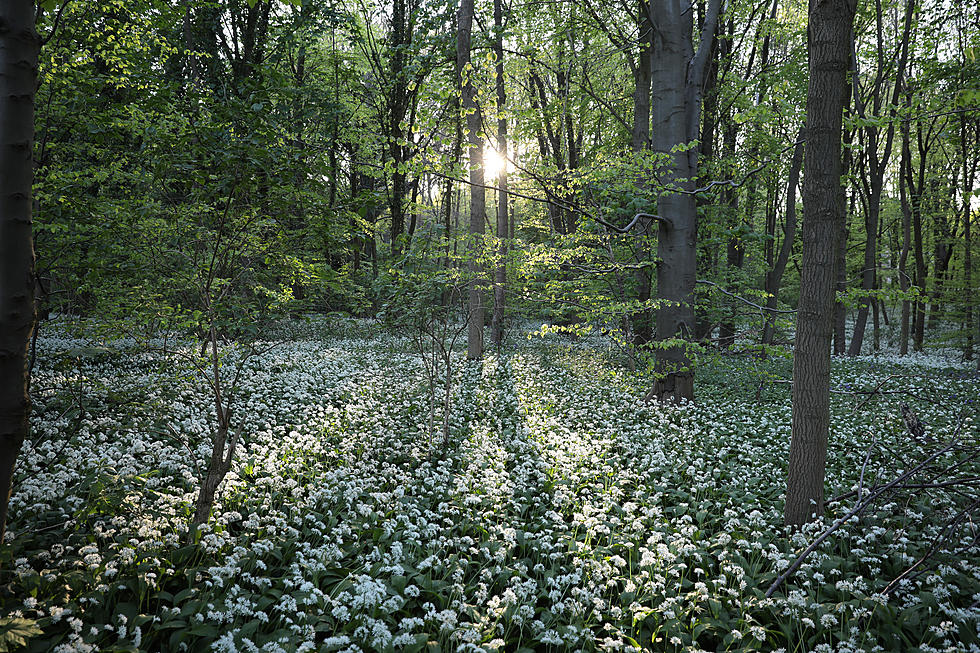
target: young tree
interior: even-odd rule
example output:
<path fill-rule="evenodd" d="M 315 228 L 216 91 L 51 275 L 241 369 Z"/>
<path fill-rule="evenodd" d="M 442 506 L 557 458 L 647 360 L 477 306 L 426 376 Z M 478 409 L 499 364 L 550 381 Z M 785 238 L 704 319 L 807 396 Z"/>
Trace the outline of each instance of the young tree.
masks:
<path fill-rule="evenodd" d="M 36 318 L 34 294 L 34 254 L 32 236 L 34 97 L 38 67 L 39 40 L 35 28 L 35 8 L 33 0 L 5 0 L 0 5 L 0 377 L 3 381 L 0 387 L 0 544 L 4 537 L 13 471 L 21 447 L 30 427 L 30 411 L 28 349 Z"/>
<path fill-rule="evenodd" d="M 837 249 L 845 215 L 840 192 L 842 119 L 846 76 L 851 50 L 855 0 L 809 0 L 808 61 L 809 75 L 806 128 L 807 142 L 804 165 L 803 203 L 804 207 L 801 288 L 798 310 L 792 393 L 792 435 L 784 517 L 787 525 L 799 525 L 824 512 L 824 476 L 829 424 L 830 342 L 833 310 Z"/>

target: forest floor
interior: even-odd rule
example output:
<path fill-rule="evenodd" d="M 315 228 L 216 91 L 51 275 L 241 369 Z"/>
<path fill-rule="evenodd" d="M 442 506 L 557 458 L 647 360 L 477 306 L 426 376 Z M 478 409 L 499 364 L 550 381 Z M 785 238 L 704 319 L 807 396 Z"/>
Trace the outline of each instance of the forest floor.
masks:
<path fill-rule="evenodd" d="M 205 381 L 184 361 L 196 351 L 192 343 L 174 352 L 123 341 L 107 344 L 51 333 L 40 339 L 34 377 L 36 442 L 25 445 L 15 483 L 9 544 L 0 549 L 0 641 L 28 640 L 28 650 L 408 651 L 525 650 L 977 650 L 980 607 L 980 552 L 969 519 L 943 530 L 977 484 L 893 494 L 830 537 L 769 600 L 764 591 L 818 533 L 855 505 L 854 495 L 830 504 L 825 520 L 795 535 L 782 528 L 782 503 L 790 432 L 789 361 L 734 354 L 707 356 L 698 367 L 696 404 L 662 406 L 639 401 L 650 379 L 628 372 L 602 340 L 514 337 L 514 344 L 476 364 L 456 354 L 448 447 L 441 442 L 441 412 L 430 415 L 429 387 L 410 338 L 388 335 L 369 324 L 350 322 L 339 326 L 295 329 L 247 360 L 233 395 L 233 425 L 243 427 L 243 443 L 219 492 L 213 519 L 196 544 L 186 545 L 189 517 L 209 452 L 214 406 Z M 940 456 L 946 479 L 980 477 L 980 464 L 968 456 L 977 449 L 980 381 L 967 364 L 931 356 L 905 362 L 883 357 L 834 361 L 832 430 L 827 473 L 828 498 L 886 482 L 956 434 L 968 446 Z M 921 441 L 910 436 L 900 416 L 899 403 L 907 401 L 927 430 Z M 885 597 L 883 590 L 936 543 L 934 555 Z M 230 378 L 242 350 L 231 348 L 223 364 Z"/>

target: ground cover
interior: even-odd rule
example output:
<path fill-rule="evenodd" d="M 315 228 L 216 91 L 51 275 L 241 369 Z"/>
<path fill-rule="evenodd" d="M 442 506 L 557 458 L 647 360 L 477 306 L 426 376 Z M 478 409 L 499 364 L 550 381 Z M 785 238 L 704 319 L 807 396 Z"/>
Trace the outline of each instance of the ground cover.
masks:
<path fill-rule="evenodd" d="M 22 633 L 30 650 L 408 651 L 459 650 L 978 650 L 980 562 L 975 542 L 941 536 L 957 497 L 923 491 L 881 505 L 834 533 L 770 599 L 764 590 L 834 516 L 802 533 L 786 533 L 780 522 L 790 421 L 788 360 L 731 355 L 706 359 L 699 370 L 699 401 L 696 405 L 666 406 L 639 402 L 650 379 L 628 373 L 601 340 L 523 339 L 478 364 L 457 359 L 448 448 L 430 429 L 428 385 L 410 340 L 382 333 L 370 324 L 350 323 L 344 329 L 294 331 L 247 363 L 233 413 L 244 422 L 244 444 L 220 493 L 212 523 L 194 544 L 185 541 L 200 471 L 207 459 L 211 404 L 201 381 L 176 355 L 122 341 L 109 345 L 53 333 L 41 339 L 34 381 L 36 443 L 25 448 L 12 503 L 11 541 L 0 564 L 4 628 Z M 978 378 L 953 360 L 925 356 L 912 363 L 881 357 L 835 362 L 828 496 L 845 495 L 907 467 L 934 443 L 954 434 L 976 445 Z M 925 569 L 884 597 L 881 592 L 936 542 L 941 544 Z M 907 401 L 927 430 L 921 442 L 910 436 L 899 414 Z M 977 472 L 976 463 L 958 449 L 944 456 L 959 476 Z M 845 513 L 856 499 L 846 496 L 829 507 L 835 517 Z"/>

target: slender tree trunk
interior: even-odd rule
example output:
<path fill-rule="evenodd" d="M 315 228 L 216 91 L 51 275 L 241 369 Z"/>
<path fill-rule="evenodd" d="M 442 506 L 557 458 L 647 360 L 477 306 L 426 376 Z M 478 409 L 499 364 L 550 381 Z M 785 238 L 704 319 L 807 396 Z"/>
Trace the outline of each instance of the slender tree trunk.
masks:
<path fill-rule="evenodd" d="M 637 20 L 639 31 L 638 59 L 634 71 L 633 120 L 631 134 L 631 150 L 636 154 L 650 149 L 650 123 L 652 71 L 655 32 L 650 21 L 650 4 L 645 0 L 639 0 L 638 5 L 638 15 Z M 634 315 L 632 328 L 635 344 L 646 344 L 652 339 L 653 333 L 652 311 L 645 309 Z M 651 259 L 651 248 L 652 221 L 645 218 L 641 220 L 637 236 L 637 263 Z M 638 267 L 635 273 L 638 300 L 642 303 L 650 301 L 652 289 L 652 273 L 650 267 Z M 635 182 L 640 189 L 649 183 L 645 175 L 640 175 Z"/>
<path fill-rule="evenodd" d="M 508 152 L 508 127 L 505 115 L 506 101 L 506 91 L 504 75 L 503 48 L 503 17 L 502 0 L 494 0 L 494 20 L 496 35 L 494 46 L 496 57 L 496 85 L 498 118 L 497 129 L 497 149 L 503 163 L 497 177 L 498 192 L 496 212 L 496 227 L 498 243 L 497 254 L 499 258 L 494 271 L 494 303 L 491 324 L 491 340 L 498 348 L 503 341 L 504 325 L 506 270 L 506 259 L 508 247 L 507 233 L 508 229 L 508 174 L 507 170 Z"/>
<path fill-rule="evenodd" d="M 915 262 L 914 284 L 920 296 L 914 304 L 913 325 L 913 350 L 919 352 L 923 350 L 924 339 L 925 311 L 924 297 L 926 278 L 926 264 L 924 254 L 922 227 L 922 193 L 925 183 L 926 157 L 926 144 L 923 140 L 922 125 L 920 120 L 916 125 L 919 160 L 917 175 L 913 173 L 910 141 L 904 145 L 909 150 L 904 157 L 907 163 L 905 173 L 909 192 L 912 217 L 913 250 Z M 911 98 L 907 98 L 907 102 L 911 104 Z"/>
<path fill-rule="evenodd" d="M 765 324 L 762 341 L 765 346 L 773 342 L 775 316 L 773 312 L 777 307 L 781 281 L 791 254 L 796 232 L 796 190 L 799 183 L 800 173 L 803 162 L 805 130 L 801 129 L 798 135 L 790 168 L 788 181 L 784 230 L 784 236 L 778 256 L 772 268 L 767 274 L 765 280 L 765 291 L 767 296 Z"/>
<path fill-rule="evenodd" d="M 866 153 L 870 176 L 870 190 L 866 214 L 866 242 L 862 282 L 864 292 L 859 309 L 848 353 L 852 356 L 860 354 L 870 305 L 875 301 L 874 350 L 878 350 L 879 336 L 877 301 L 871 294 L 879 285 L 877 271 L 881 197 L 884 185 L 884 178 L 892 152 L 896 120 L 897 105 L 903 89 L 905 71 L 911 37 L 915 4 L 915 0 L 905 0 L 905 16 L 903 33 L 900 39 L 898 62 L 891 95 L 883 147 L 879 149 L 882 127 L 870 123 L 863 127 L 868 149 Z M 872 91 L 872 110 L 875 118 L 879 116 L 885 96 L 885 66 L 889 63 L 884 51 L 884 43 L 881 0 L 876 0 L 878 67 Z M 855 89 L 853 99 L 859 115 L 862 119 L 867 118 L 863 100 Z M 852 83 L 856 90 L 858 77 L 857 65 L 852 56 Z"/>
<path fill-rule="evenodd" d="M 933 261 L 933 285 L 927 323 L 927 329 L 934 330 L 939 324 L 939 318 L 942 311 L 943 290 L 948 274 L 949 266 L 953 252 L 953 242 L 940 242 L 945 236 L 937 226 L 933 234 L 935 243 Z"/>
<path fill-rule="evenodd" d="M 967 137 L 966 116 L 960 115 L 961 156 L 963 160 L 964 228 L 964 296 L 963 300 L 965 312 L 964 317 L 964 328 L 967 334 L 963 353 L 964 359 L 969 360 L 973 358 L 974 339 L 973 324 L 973 309 L 974 295 L 972 271 L 972 232 L 971 228 L 972 212 L 970 203 L 972 195 L 976 170 L 975 166 L 971 167 Z"/>
<path fill-rule="evenodd" d="M 39 41 L 34 25 L 35 3 L 22 0 L 5 0 L 0 5 L 0 380 L 0 522 L 0 544 L 4 539 L 13 474 L 17 457 L 30 429 L 30 383 L 28 349 L 36 321 L 36 308 L 34 298 L 34 254 L 32 238 L 34 99 L 38 67 Z"/>
<path fill-rule="evenodd" d="M 402 236 L 405 232 L 405 203 L 408 187 L 404 163 L 408 159 L 409 147 L 402 144 L 410 134 L 405 134 L 403 128 L 410 103 L 410 97 L 406 69 L 405 52 L 411 36 L 405 0 L 393 0 L 392 9 L 392 31 L 390 35 L 392 88 L 389 109 L 389 140 L 388 145 L 389 155 L 393 166 L 389 209 L 391 217 L 391 252 L 394 257 L 400 256 L 402 249 Z"/>
<path fill-rule="evenodd" d="M 824 512 L 824 476 L 829 426 L 830 340 L 838 242 L 844 215 L 840 192 L 842 118 L 845 94 L 845 82 L 852 42 L 852 28 L 855 10 L 853 0 L 809 0 L 808 55 L 809 78 L 806 127 L 808 138 L 804 167 L 804 210 L 800 300 L 798 310 L 792 393 L 793 417 L 785 512 L 786 525 L 801 525 Z"/>
<path fill-rule="evenodd" d="M 703 186 L 709 183 L 713 174 L 719 174 L 719 168 L 712 165 L 716 157 L 718 127 L 723 121 L 720 111 L 720 106 L 718 85 L 719 80 L 720 58 L 731 40 L 725 29 L 725 25 L 719 19 L 716 36 L 713 40 L 704 83 L 703 115 L 700 140 L 700 160 L 706 164 L 699 170 L 698 186 Z M 710 312 L 705 305 L 696 306 L 695 311 L 696 324 L 694 338 L 699 343 L 710 342 L 711 333 L 715 325 Z M 696 210 L 700 216 L 718 201 L 706 194 L 699 194 L 696 198 Z M 708 252 L 708 261 L 702 258 L 698 268 L 705 273 L 715 273 L 712 264 L 711 254 Z M 708 250 L 713 249 L 715 245 L 709 245 Z"/>
<path fill-rule="evenodd" d="M 211 458 L 197 498 L 189 536 L 193 538 L 197 526 L 208 522 L 218 488 L 231 467 L 241 431 L 241 428 L 229 439 L 228 435 L 231 419 L 231 411 L 222 393 L 217 336 L 216 330 L 212 323 L 209 333 L 209 343 L 211 347 L 212 384 L 213 396 L 216 412 L 216 427 L 212 432 L 212 447 Z"/>
<path fill-rule="evenodd" d="M 483 331 L 485 316 L 483 300 L 482 266 L 479 261 L 486 216 L 484 179 L 482 114 L 475 98 L 475 91 L 466 65 L 470 63 L 471 35 L 474 13 L 474 0 L 461 0 L 458 16 L 457 61 L 457 78 L 460 85 L 463 109 L 467 112 L 466 118 L 469 135 L 470 226 L 471 245 L 469 255 L 469 271 L 471 276 L 468 305 L 469 310 L 467 355 L 471 359 L 483 358 Z"/>
<path fill-rule="evenodd" d="M 833 353 L 838 356 L 846 354 L 846 330 L 847 308 L 843 301 L 835 298 L 833 324 Z M 839 235 L 839 246 L 837 254 L 837 265 L 836 294 L 842 297 L 847 290 L 847 270 L 846 259 L 848 236 L 847 220 L 846 216 Z M 842 196 L 841 202 L 845 202 Z"/>
<path fill-rule="evenodd" d="M 445 268 L 449 269 L 452 263 L 451 252 L 451 243 L 455 244 L 455 234 L 453 228 L 453 215 L 457 205 L 455 199 L 456 191 L 452 175 L 447 175 L 443 191 L 443 223 L 445 242 Z M 456 169 L 462 158 L 463 134 L 463 128 L 459 110 L 460 106 L 459 98 L 454 95 L 450 102 L 450 112 L 455 130 L 452 149 L 452 170 Z M 444 297 L 444 303 L 449 300 L 448 292 Z M 456 218 L 458 223 L 458 212 Z"/>
<path fill-rule="evenodd" d="M 911 244 L 911 209 L 909 205 L 904 167 L 909 164 L 905 159 L 909 152 L 908 144 L 909 134 L 908 124 L 904 122 L 901 127 L 902 133 L 902 161 L 900 162 L 899 187 L 902 216 L 902 246 L 899 261 L 899 278 L 900 288 L 903 294 L 900 323 L 899 347 L 901 356 L 907 355 L 909 347 L 910 325 L 911 303 L 907 296 L 911 286 L 907 269 L 907 265 Z"/>
<path fill-rule="evenodd" d="M 841 225 L 840 238 L 837 254 L 837 268 L 836 295 L 834 305 L 833 330 L 833 355 L 844 355 L 847 349 L 846 342 L 846 330 L 847 308 L 842 298 L 846 292 L 848 286 L 846 253 L 849 234 L 849 216 L 854 214 L 854 197 L 852 193 L 849 208 L 846 190 L 842 183 L 839 190 L 841 206 L 848 207 L 845 213 L 845 217 Z M 842 160 L 842 177 L 850 173 L 853 161 L 852 149 L 848 146 L 852 143 L 853 133 L 845 128 L 843 139 L 845 145 Z M 850 106 L 852 85 L 847 85 L 844 102 L 845 114 Z"/>

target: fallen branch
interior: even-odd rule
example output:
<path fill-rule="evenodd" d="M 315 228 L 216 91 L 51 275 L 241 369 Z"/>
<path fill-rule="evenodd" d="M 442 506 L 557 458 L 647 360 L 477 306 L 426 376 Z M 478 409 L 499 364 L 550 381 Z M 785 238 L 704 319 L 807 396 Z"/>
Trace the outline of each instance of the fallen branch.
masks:
<path fill-rule="evenodd" d="M 838 519 L 816 539 L 799 555 L 785 572 L 775 579 L 766 592 L 765 597 L 770 598 L 777 589 L 791 576 L 798 570 L 807 557 L 817 549 L 828 538 L 850 519 L 862 513 L 879 497 L 886 492 L 898 486 L 925 468 L 933 461 L 945 453 L 953 449 L 958 441 L 960 428 L 958 427 L 952 438 L 945 446 L 928 457 L 910 470 L 872 492 L 864 500 L 859 502 L 846 514 Z"/>

